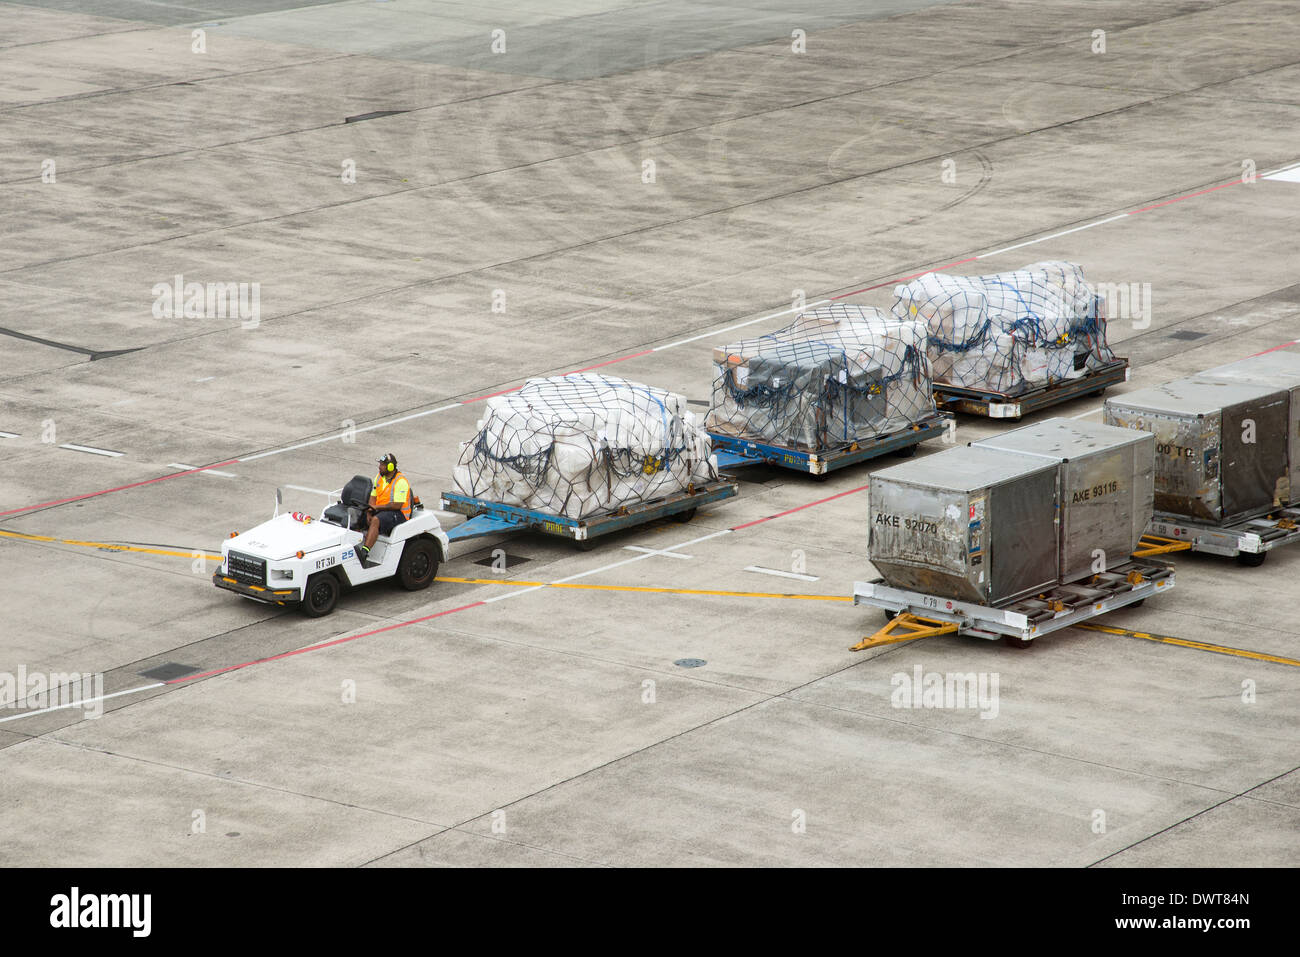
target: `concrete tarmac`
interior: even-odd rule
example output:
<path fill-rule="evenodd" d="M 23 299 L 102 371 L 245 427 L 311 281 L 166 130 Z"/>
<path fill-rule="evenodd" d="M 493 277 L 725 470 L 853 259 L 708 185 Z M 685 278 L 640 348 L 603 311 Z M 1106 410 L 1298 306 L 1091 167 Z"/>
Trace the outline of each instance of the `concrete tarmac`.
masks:
<path fill-rule="evenodd" d="M 536 377 L 591 367 L 683 393 L 703 413 L 712 391 L 712 347 L 788 323 L 796 297 L 889 307 L 893 280 L 938 267 L 975 275 L 1057 258 L 1082 264 L 1090 281 L 1151 284 L 1151 313 L 1111 321 L 1109 341 L 1133 366 L 1117 394 L 1300 340 L 1300 177 L 1265 175 L 1300 163 L 1300 13 L 1287 1 L 847 3 L 468 3 L 215 0 L 201 3 L 0 3 L 0 513 L 0 672 L 103 674 L 104 715 L 0 707 L 0 865 L 775 865 L 1286 866 L 1300 862 L 1300 629 L 1293 617 L 1300 548 L 1276 551 L 1259 569 L 1208 556 L 1176 555 L 1177 589 L 1099 621 L 1126 634 L 1069 628 L 1022 649 L 950 636 L 848 652 L 882 617 L 843 599 L 872 576 L 865 516 L 873 463 L 820 480 L 770 468 L 741 472 L 741 494 L 694 517 L 620 534 L 589 553 L 540 536 L 460 544 L 428 592 L 369 585 L 318 621 L 218 592 L 209 581 L 222 538 L 270 517 L 278 487 L 288 508 L 320 512 L 325 496 L 391 450 L 425 502 L 435 502 L 490 395 Z M 998 675 L 998 711 L 893 708 L 892 679 L 915 669 Z M 159 302 L 174 280 L 257 285 L 255 316 L 184 316 Z M 1013 425 L 961 417 L 961 443 Z M 1038 414 L 1100 418 L 1100 398 Z M 1219 653 L 1133 636 L 1132 632 L 1223 646 Z M 811 582 L 745 570 L 803 568 Z M 581 574 L 582 588 L 527 588 Z"/>

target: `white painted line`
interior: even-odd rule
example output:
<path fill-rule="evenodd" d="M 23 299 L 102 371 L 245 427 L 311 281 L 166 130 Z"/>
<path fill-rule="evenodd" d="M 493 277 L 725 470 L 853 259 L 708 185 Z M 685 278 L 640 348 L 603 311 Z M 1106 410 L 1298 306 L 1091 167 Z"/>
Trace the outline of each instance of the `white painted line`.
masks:
<path fill-rule="evenodd" d="M 269 456 L 299 449 L 342 438 L 346 436 L 381 428 L 429 415 L 461 407 L 468 403 L 457 402 L 433 409 L 415 413 L 409 415 L 362 427 L 343 431 L 316 439 L 281 448 L 273 449 L 247 456 L 242 457 L 237 461 L 246 462 Z"/>
<path fill-rule="evenodd" d="M 0 438 L 11 438 L 20 437 L 20 434 L 0 431 Z"/>
<path fill-rule="evenodd" d="M 977 255 L 975 259 L 984 259 L 1031 245 L 1043 242 L 1076 232 L 1122 219 L 1130 215 L 1129 213 L 1123 213 L 1116 216 L 1052 234 L 983 254 Z"/>
<path fill-rule="evenodd" d="M 236 474 L 210 469 L 204 469 L 200 471 L 200 467 L 178 463 L 169 463 L 167 466 L 182 471 L 200 472 L 200 474 L 212 475 L 227 478 L 237 478 Z"/>
<path fill-rule="evenodd" d="M 204 382 L 214 380 L 217 376 L 210 376 L 202 378 L 196 379 L 195 382 Z"/>
<path fill-rule="evenodd" d="M 758 566 L 747 566 L 744 570 L 750 572 L 760 573 L 794 579 L 809 582 L 815 582 L 819 580 L 818 577 L 766 568 Z"/>
<path fill-rule="evenodd" d="M 641 546 L 633 545 L 626 545 L 623 549 L 646 553 L 650 555 L 661 555 L 666 557 L 689 560 L 692 556 L 677 553 L 670 550 L 657 550 Z"/>
<path fill-rule="evenodd" d="M 1281 170 L 1270 174 L 1266 174 L 1263 178 L 1269 180 L 1300 183 L 1300 167 L 1292 167 L 1292 168 Z"/>
<path fill-rule="evenodd" d="M 586 577 L 649 558 L 651 554 L 642 554 L 626 559 L 560 579 L 549 584 L 562 584 Z M 546 588 L 549 585 L 538 585 L 492 597 L 483 600 L 484 604 L 508 599 Z M 690 546 L 714 538 L 731 533 L 731 529 L 725 529 L 720 531 L 672 546 L 664 551 Z"/>
<path fill-rule="evenodd" d="M 793 307 L 782 311 L 695 336 L 668 344 L 656 347 L 650 351 L 661 351 L 702 339 L 712 337 L 737 329 L 774 318 L 800 311 L 799 307 Z M 805 305 L 801 309 L 806 310 L 822 304 L 831 303 L 830 299 L 822 299 Z"/>
<path fill-rule="evenodd" d="M 294 485 L 286 485 L 285 488 L 328 496 L 331 496 L 335 493 L 329 491 L 321 490 L 313 488 Z"/>
<path fill-rule="evenodd" d="M 142 691 L 163 687 L 165 683 L 159 682 L 153 684 L 142 686 L 92 698 L 55 706 L 39 710 L 26 712 L 8 717 L 0 718 L 0 723 L 11 721 L 64 709 L 78 707 L 84 707 L 88 704 Z"/>
<path fill-rule="evenodd" d="M 1072 419 L 1083 419 L 1101 412 L 1103 407 L 1100 406 L 1096 408 L 1083 413 L 1071 416 Z"/>
<path fill-rule="evenodd" d="M 62 449 L 72 450 L 112 457 L 120 457 L 126 454 L 121 452 L 88 447 L 72 444 L 64 444 L 58 447 Z"/>

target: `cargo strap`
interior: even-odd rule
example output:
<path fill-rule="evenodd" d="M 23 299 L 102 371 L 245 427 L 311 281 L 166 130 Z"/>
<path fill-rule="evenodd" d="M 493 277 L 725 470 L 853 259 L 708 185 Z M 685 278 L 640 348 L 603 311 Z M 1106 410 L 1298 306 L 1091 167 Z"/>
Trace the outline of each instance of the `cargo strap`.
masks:
<path fill-rule="evenodd" d="M 1192 542 L 1147 534 L 1143 534 L 1138 547 L 1132 553 L 1132 557 L 1142 558 L 1182 551 L 1191 550 Z"/>
<path fill-rule="evenodd" d="M 904 612 L 888 622 L 873 635 L 864 637 L 859 643 L 850 647 L 850 651 L 858 651 L 877 646 L 956 632 L 959 627 L 957 623 L 924 618 Z M 903 633 L 895 633 L 895 629 L 906 629 Z"/>

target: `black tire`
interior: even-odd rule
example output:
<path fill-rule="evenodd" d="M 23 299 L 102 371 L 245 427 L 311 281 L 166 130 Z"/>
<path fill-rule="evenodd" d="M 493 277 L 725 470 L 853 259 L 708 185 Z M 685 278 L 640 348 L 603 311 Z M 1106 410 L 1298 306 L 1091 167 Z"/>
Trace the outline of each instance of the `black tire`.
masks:
<path fill-rule="evenodd" d="M 689 523 L 695 516 L 697 511 L 697 507 L 692 507 L 684 511 L 675 513 L 671 516 L 673 520 L 679 523 Z"/>
<path fill-rule="evenodd" d="M 319 572 L 309 577 L 304 590 L 303 597 L 299 604 L 300 611 L 308 617 L 317 618 L 330 614 L 336 606 L 341 590 L 337 577 L 329 572 Z"/>
<path fill-rule="evenodd" d="M 1106 391 L 1105 387 L 1089 392 L 1087 397 L 1101 397 L 1104 393 Z"/>
<path fill-rule="evenodd" d="M 1249 553 L 1245 552 L 1239 552 L 1236 557 L 1239 564 L 1249 567 L 1258 567 L 1264 563 L 1268 555 L 1268 552 Z"/>
<path fill-rule="evenodd" d="M 409 591 L 421 590 L 428 587 L 436 578 L 438 567 L 438 551 L 433 541 L 422 536 L 407 540 L 397 567 L 396 579 L 402 588 Z"/>
<path fill-rule="evenodd" d="M 1033 644 L 1033 639 L 1022 639 L 1008 635 L 1003 637 L 1004 644 L 1010 647 L 1021 649 L 1025 649 L 1029 647 Z"/>
<path fill-rule="evenodd" d="M 1126 607 L 1135 608 L 1141 607 L 1145 603 L 1145 598 L 1131 604 Z"/>
<path fill-rule="evenodd" d="M 584 552 L 588 552 L 594 549 L 597 543 L 591 539 L 585 539 L 579 540 L 575 539 L 574 544 L 578 551 Z"/>
<path fill-rule="evenodd" d="M 914 443 L 905 447 L 895 450 L 895 455 L 902 458 L 907 458 L 913 456 L 916 452 L 918 443 Z"/>

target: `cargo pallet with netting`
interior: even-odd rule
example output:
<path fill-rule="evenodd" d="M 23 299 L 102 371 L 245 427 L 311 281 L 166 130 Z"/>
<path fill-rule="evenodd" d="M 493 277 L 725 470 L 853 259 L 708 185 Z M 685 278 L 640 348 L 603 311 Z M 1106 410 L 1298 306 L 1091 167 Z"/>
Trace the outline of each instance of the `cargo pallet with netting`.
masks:
<path fill-rule="evenodd" d="M 950 429 L 951 416 L 938 412 L 931 391 L 924 324 L 910 319 L 898 319 L 876 308 L 834 303 L 801 313 L 791 325 L 772 333 L 715 348 L 713 356 L 715 375 L 710 409 L 705 424 L 720 469 L 766 464 L 819 475 L 891 452 L 910 454 L 918 443 Z"/>
<path fill-rule="evenodd" d="M 1010 420 L 1085 395 L 1100 394 L 1107 386 L 1127 380 L 1128 360 L 1116 357 L 1106 341 L 1106 299 L 1085 279 L 1080 265 L 1047 260 L 1010 272 L 978 276 L 929 273 L 895 287 L 892 314 L 897 320 L 912 319 L 924 323 L 927 331 L 926 344 L 935 399 L 939 408 Z"/>
<path fill-rule="evenodd" d="M 989 605 L 960 601 L 942 596 L 889 586 L 883 579 L 855 583 L 853 595 L 854 605 L 865 604 L 885 609 L 890 618 L 883 627 L 850 649 L 857 650 L 913 639 L 951 633 L 993 640 L 1001 638 L 1008 644 L 1022 648 L 1039 637 L 1124 607 L 1138 605 L 1154 594 L 1170 591 L 1176 582 L 1172 565 L 1136 558 L 1083 581 L 1057 585 L 1037 595 Z"/>
<path fill-rule="evenodd" d="M 1157 517 L 1152 519 L 1142 543 L 1144 549 L 1136 554 L 1153 555 L 1185 550 L 1235 558 L 1243 565 L 1255 567 L 1263 564 L 1270 550 L 1300 543 L 1300 508 L 1282 508 L 1269 515 L 1226 526 L 1201 523 L 1183 518 Z"/>
<path fill-rule="evenodd" d="M 468 515 L 468 521 L 445 531 L 450 542 L 496 535 L 508 535 L 528 531 L 571 539 L 584 549 L 593 539 L 669 517 L 681 522 L 691 521 L 699 507 L 737 495 L 736 482 L 722 480 L 692 487 L 656 500 L 629 504 L 610 513 L 580 519 L 486 500 L 451 492 L 442 493 L 441 509 Z"/>
<path fill-rule="evenodd" d="M 910 456 L 922 441 L 940 436 L 951 428 L 952 416 L 940 412 L 891 433 L 864 438 L 841 447 L 814 452 L 775 445 L 740 437 L 710 433 L 719 470 L 724 471 L 759 464 L 781 467 L 816 475 L 824 475 L 832 471 L 891 453 Z"/>
<path fill-rule="evenodd" d="M 933 387 L 937 405 L 942 409 L 995 418 L 1018 419 L 1025 415 L 1085 396 L 1100 396 L 1107 387 L 1129 380 L 1129 359 L 1118 357 L 1101 368 L 1074 379 L 1067 379 L 1016 395 L 960 387 L 936 381 Z"/>

